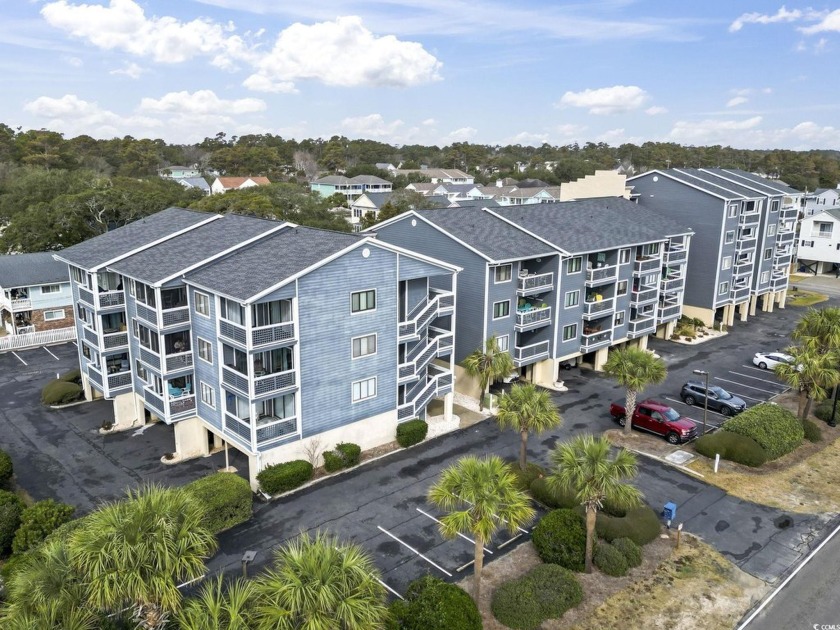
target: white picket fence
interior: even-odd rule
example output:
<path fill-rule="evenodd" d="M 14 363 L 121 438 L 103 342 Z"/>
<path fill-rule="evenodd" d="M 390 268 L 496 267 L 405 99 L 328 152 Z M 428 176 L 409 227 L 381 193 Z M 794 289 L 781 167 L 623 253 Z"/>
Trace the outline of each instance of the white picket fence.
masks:
<path fill-rule="evenodd" d="M 0 338 L 0 352 L 12 350 L 23 349 L 45 345 L 67 342 L 76 340 L 76 328 L 72 327 L 17 335 L 10 335 Z"/>

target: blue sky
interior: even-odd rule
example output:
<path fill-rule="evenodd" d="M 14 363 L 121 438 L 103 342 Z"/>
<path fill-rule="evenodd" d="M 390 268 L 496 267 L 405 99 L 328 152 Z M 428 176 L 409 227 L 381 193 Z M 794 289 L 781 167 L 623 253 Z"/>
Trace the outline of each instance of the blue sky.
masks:
<path fill-rule="evenodd" d="M 840 4 L 813 5 L 721 0 L 699 2 L 630 0 L 560 2 L 549 0 L 119 0 L 0 0 L 0 67 L 5 75 L 0 100 L 0 120 L 14 127 L 55 129 L 68 135 L 159 137 L 171 142 L 193 142 L 222 131 L 230 135 L 267 132 L 295 138 L 343 135 L 398 144 L 446 144 L 457 141 L 499 144 L 672 141 L 684 144 L 725 144 L 742 148 L 840 148 Z"/>

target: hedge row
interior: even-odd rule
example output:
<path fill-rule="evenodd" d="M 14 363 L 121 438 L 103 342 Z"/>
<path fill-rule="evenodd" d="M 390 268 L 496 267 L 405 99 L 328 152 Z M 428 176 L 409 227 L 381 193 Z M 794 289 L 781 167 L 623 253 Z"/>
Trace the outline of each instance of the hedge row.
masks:
<path fill-rule="evenodd" d="M 313 475 L 313 467 L 310 462 L 302 460 L 294 460 L 274 465 L 268 466 L 258 473 L 257 479 L 263 491 L 270 495 L 286 492 L 298 487 L 310 480 Z"/>
<path fill-rule="evenodd" d="M 562 617 L 565 612 L 581 603 L 583 599 L 583 590 L 575 575 L 569 570 L 557 565 L 545 564 L 536 567 L 523 577 L 505 583 L 496 589 L 492 598 L 491 609 L 495 618 L 506 626 L 515 630 L 537 630 L 544 620 Z"/>
<path fill-rule="evenodd" d="M 73 382 L 68 382 L 61 380 L 53 380 L 42 389 L 41 402 L 46 405 L 55 405 L 68 404 L 80 400 L 83 396 L 83 391 L 81 386 Z"/>
<path fill-rule="evenodd" d="M 428 424 L 424 421 L 420 419 L 412 419 L 397 426 L 396 437 L 397 441 L 401 447 L 405 448 L 421 442 L 425 439 L 428 431 Z"/>
<path fill-rule="evenodd" d="M 243 478 L 235 474 L 226 472 L 219 472 L 199 479 L 186 485 L 185 489 L 199 502 L 206 507 L 205 522 L 206 526 L 215 534 L 249 520 L 252 515 L 252 493 L 249 483 Z"/>
<path fill-rule="evenodd" d="M 752 467 L 758 467 L 765 463 L 768 458 L 764 449 L 752 438 L 725 430 L 721 430 L 701 436 L 695 443 L 696 452 L 713 459 L 717 453 L 724 459 Z"/>
<path fill-rule="evenodd" d="M 407 590 L 404 601 L 398 599 L 391 605 L 387 628 L 391 630 L 482 630 L 482 620 L 475 603 L 468 593 L 456 585 L 447 583 L 433 576 L 427 575 L 411 582 Z"/>
<path fill-rule="evenodd" d="M 796 449 L 802 442 L 804 438 L 804 430 L 800 421 L 792 412 L 779 405 L 768 403 L 762 403 L 746 410 L 736 417 L 726 421 L 723 427 L 727 431 L 745 436 L 753 439 L 764 449 L 769 460 L 776 459 Z"/>

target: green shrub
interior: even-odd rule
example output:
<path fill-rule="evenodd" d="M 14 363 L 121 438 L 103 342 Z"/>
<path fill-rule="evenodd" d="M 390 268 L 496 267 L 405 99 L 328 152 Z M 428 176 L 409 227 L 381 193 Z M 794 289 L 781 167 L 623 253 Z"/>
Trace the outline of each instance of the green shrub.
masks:
<path fill-rule="evenodd" d="M 42 389 L 41 402 L 47 405 L 56 405 L 72 403 L 82 398 L 83 394 L 82 387 L 76 384 L 59 380 L 54 380 L 49 383 Z"/>
<path fill-rule="evenodd" d="M 46 499 L 26 508 L 21 515 L 20 525 L 14 537 L 12 547 L 14 554 L 20 554 L 39 545 L 48 535 L 62 525 L 70 521 L 76 508 L 66 504 L 56 502 L 52 499 Z"/>
<path fill-rule="evenodd" d="M 620 550 L 610 544 L 601 544 L 596 547 L 593 559 L 594 563 L 602 573 L 615 577 L 625 576 L 629 568 L 628 561 Z"/>
<path fill-rule="evenodd" d="M 205 525 L 215 534 L 247 521 L 252 517 L 252 493 L 249 482 L 234 473 L 224 472 L 218 472 L 199 479 L 186 485 L 185 489 L 201 504 L 205 507 Z"/>
<path fill-rule="evenodd" d="M 71 370 L 60 376 L 58 380 L 65 382 L 69 382 L 81 385 L 82 381 L 82 377 L 80 369 L 75 369 Z"/>
<path fill-rule="evenodd" d="M 611 545 L 621 552 L 627 561 L 629 567 L 636 567 L 641 565 L 642 561 L 642 548 L 629 538 L 618 538 L 612 541 Z"/>
<path fill-rule="evenodd" d="M 298 487 L 310 480 L 313 475 L 313 467 L 310 462 L 302 460 L 294 460 L 287 462 L 268 466 L 258 473 L 257 479 L 262 490 L 270 495 L 286 492 Z"/>
<path fill-rule="evenodd" d="M 334 472 L 344 468 L 344 459 L 340 454 L 334 451 L 326 451 L 323 453 L 324 467 L 327 472 Z"/>
<path fill-rule="evenodd" d="M 820 427 L 815 423 L 807 418 L 803 423 L 804 438 L 813 443 L 820 442 L 822 439 L 822 435 Z"/>
<path fill-rule="evenodd" d="M 584 570 L 586 537 L 585 520 L 577 511 L 566 509 L 558 509 L 550 512 L 540 519 L 532 534 L 532 541 L 538 554 L 543 562 L 557 565 L 571 570 L 580 572 Z"/>
<path fill-rule="evenodd" d="M 428 424 L 424 421 L 420 419 L 412 419 L 397 426 L 396 437 L 397 441 L 401 447 L 405 448 L 421 442 L 425 439 L 428 431 Z"/>
<path fill-rule="evenodd" d="M 552 509 L 570 509 L 579 505 L 579 501 L 571 493 L 563 491 L 558 491 L 551 488 L 546 477 L 540 477 L 531 482 L 530 491 L 535 500 Z"/>
<path fill-rule="evenodd" d="M 352 467 L 359 463 L 361 454 L 361 448 L 359 445 L 352 443 L 338 443 L 334 450 L 341 454 L 344 460 L 344 467 Z"/>
<path fill-rule="evenodd" d="M 391 605 L 389 627 L 395 630 L 482 630 L 482 620 L 475 603 L 467 592 L 455 585 L 444 582 L 438 578 L 427 575 L 411 582 L 405 596 L 405 601 L 397 600 Z"/>
<path fill-rule="evenodd" d="M 724 430 L 719 430 L 713 433 L 709 433 L 697 439 L 695 443 L 695 449 L 700 454 L 713 459 L 717 453 L 724 459 L 752 467 L 757 467 L 763 465 L 768 460 L 766 451 L 752 438 Z"/>
<path fill-rule="evenodd" d="M 766 403 L 762 403 L 746 410 L 737 416 L 725 422 L 723 426 L 725 430 L 752 438 L 764 449 L 769 460 L 773 460 L 792 451 L 800 445 L 804 438 L 804 430 L 796 415 L 779 405 Z"/>
<path fill-rule="evenodd" d="M 4 451 L 0 450 L 0 485 L 5 485 L 12 479 L 14 470 L 12 460 L 9 454 Z"/>
<path fill-rule="evenodd" d="M 833 406 L 833 400 L 829 399 L 821 402 L 815 409 L 814 414 L 817 418 L 826 422 L 830 422 Z M 840 419 L 840 406 L 839 404 L 835 412 L 835 423 Z"/>
<path fill-rule="evenodd" d="M 25 506 L 21 499 L 16 494 L 4 490 L 0 490 L 0 556 L 4 556 L 8 554 L 12 547 L 15 534 L 19 527 L 21 522 L 21 516 Z"/>
<path fill-rule="evenodd" d="M 579 582 L 573 573 L 567 569 L 553 564 L 544 564 L 536 567 L 521 578 L 504 583 L 494 591 L 491 604 L 491 609 L 496 619 L 508 627 L 518 630 L 532 630 L 538 628 L 545 619 L 557 619 L 582 601 L 583 591 Z"/>
<path fill-rule="evenodd" d="M 516 478 L 516 482 L 518 489 L 528 492 L 533 481 L 545 475 L 545 471 L 537 464 L 529 462 L 526 465 L 526 470 L 522 471 L 517 462 L 510 462 L 510 469 Z"/>
<path fill-rule="evenodd" d="M 661 530 L 661 525 L 659 517 L 648 505 L 628 510 L 624 517 L 614 517 L 602 512 L 597 513 L 596 530 L 598 536 L 610 542 L 619 538 L 629 538 L 638 545 L 644 546 L 658 537 Z"/>

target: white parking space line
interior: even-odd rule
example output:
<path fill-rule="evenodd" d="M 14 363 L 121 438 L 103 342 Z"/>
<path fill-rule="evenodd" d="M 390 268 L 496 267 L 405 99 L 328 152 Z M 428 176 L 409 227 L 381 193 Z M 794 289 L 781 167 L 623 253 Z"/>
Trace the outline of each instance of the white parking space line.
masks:
<path fill-rule="evenodd" d="M 748 369 L 762 373 L 767 374 L 774 374 L 773 370 L 769 369 L 764 369 L 751 365 L 745 365 L 747 364 L 740 366 L 743 368 Z"/>
<path fill-rule="evenodd" d="M 404 600 L 404 597 L 398 592 L 392 588 L 382 580 L 378 578 L 376 578 L 379 583 L 391 593 L 397 597 L 402 600 Z"/>
<path fill-rule="evenodd" d="M 377 525 L 378 529 L 399 543 L 407 548 L 421 558 L 451 578 L 452 574 L 409 545 L 387 530 L 382 527 Z"/>
<path fill-rule="evenodd" d="M 416 508 L 417 511 L 427 517 L 441 525 L 441 521 L 436 518 L 430 514 L 424 511 L 419 508 Z M 475 545 L 475 541 L 467 536 L 457 532 L 457 536 L 469 542 L 473 545 Z M 483 547 L 484 551 L 492 555 L 493 552 L 485 547 Z"/>
<path fill-rule="evenodd" d="M 730 371 L 729 373 L 734 375 L 761 381 L 767 383 L 781 387 L 784 386 L 777 380 L 771 380 L 745 374 L 737 373 L 739 372 Z"/>
<path fill-rule="evenodd" d="M 719 377 L 714 377 L 715 380 L 723 381 L 724 382 L 733 383 L 741 387 L 745 387 L 751 389 L 763 392 L 772 395 L 776 395 L 779 393 L 778 391 L 768 390 L 753 386 L 744 384 L 739 382 Z"/>
<path fill-rule="evenodd" d="M 12 354 L 26 366 L 28 366 L 28 363 L 21 358 L 16 352 L 12 351 L 11 352 Z"/>
<path fill-rule="evenodd" d="M 59 357 L 58 357 L 50 351 L 47 347 L 43 347 L 44 350 L 57 360 L 60 360 Z"/>

